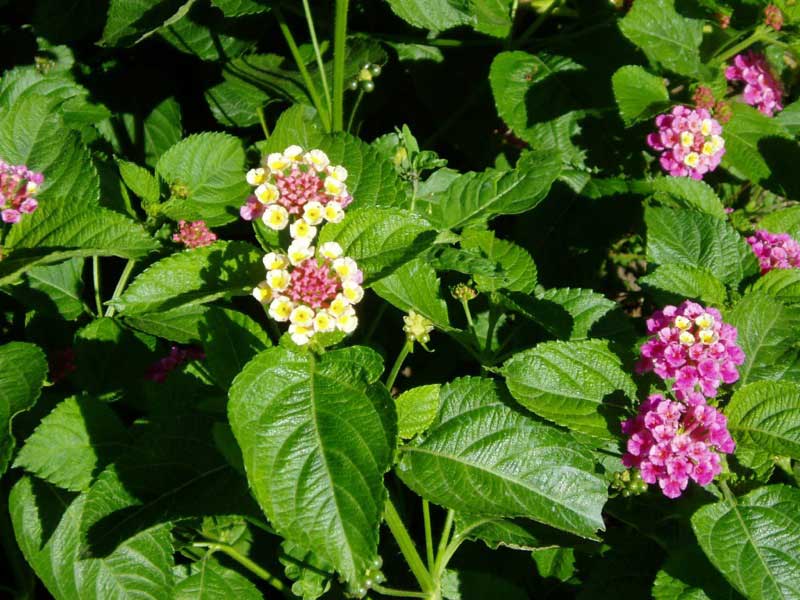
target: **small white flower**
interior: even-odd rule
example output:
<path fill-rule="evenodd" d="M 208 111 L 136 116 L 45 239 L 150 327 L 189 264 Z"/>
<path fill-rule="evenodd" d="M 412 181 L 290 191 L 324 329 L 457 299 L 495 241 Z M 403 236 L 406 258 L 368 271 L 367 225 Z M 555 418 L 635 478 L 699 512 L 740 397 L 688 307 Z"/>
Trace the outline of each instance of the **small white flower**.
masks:
<path fill-rule="evenodd" d="M 724 138 L 718 135 L 711 135 L 711 141 L 712 147 L 715 153 L 720 150 L 725 146 Z"/>
<path fill-rule="evenodd" d="M 329 304 L 328 310 L 333 316 L 337 318 L 344 314 L 351 308 L 350 304 L 342 294 L 338 294 L 334 300 Z"/>
<path fill-rule="evenodd" d="M 695 343 L 695 338 L 690 332 L 686 331 L 682 331 L 679 336 L 679 340 L 682 345 L 690 346 Z"/>
<path fill-rule="evenodd" d="M 715 324 L 715 319 L 710 313 L 704 313 L 699 316 L 695 318 L 695 324 L 702 329 L 711 329 Z"/>
<path fill-rule="evenodd" d="M 262 217 L 264 224 L 271 229 L 279 231 L 285 229 L 288 224 L 289 218 L 288 211 L 283 206 L 272 204 L 267 207 Z"/>
<path fill-rule="evenodd" d="M 306 153 L 303 158 L 308 165 L 314 168 L 318 173 L 326 170 L 330 163 L 329 157 L 321 150 L 315 149 Z"/>
<path fill-rule="evenodd" d="M 303 154 L 303 150 L 300 146 L 296 145 L 291 145 L 284 150 L 283 154 L 284 158 L 293 163 L 299 162 L 301 159 Z"/>
<path fill-rule="evenodd" d="M 304 239 L 295 239 L 290 245 L 287 251 L 288 259 L 293 266 L 297 266 L 305 260 L 314 256 L 314 247 L 309 245 L 309 241 Z"/>
<path fill-rule="evenodd" d="M 359 272 L 357 264 L 352 258 L 346 257 L 343 257 L 333 260 L 333 269 L 343 281 L 350 280 L 356 278 Z"/>
<path fill-rule="evenodd" d="M 324 213 L 324 207 L 319 201 L 310 201 L 304 205 L 303 209 L 304 211 L 303 218 L 309 225 L 317 225 L 322 222 Z"/>
<path fill-rule="evenodd" d="M 700 155 L 695 152 L 690 152 L 684 159 L 684 164 L 692 168 L 696 167 L 699 163 L 700 159 Z"/>
<path fill-rule="evenodd" d="M 711 119 L 703 119 L 701 124 L 701 128 L 700 130 L 702 135 L 707 136 L 711 134 L 713 127 L 713 123 Z"/>
<path fill-rule="evenodd" d="M 336 320 L 328 311 L 320 310 L 314 318 L 313 326 L 315 331 L 320 333 L 331 332 L 336 328 Z"/>
<path fill-rule="evenodd" d="M 271 252 L 264 256 L 262 260 L 265 268 L 269 271 L 286 268 L 289 264 L 288 259 L 285 255 L 279 253 Z"/>
<path fill-rule="evenodd" d="M 258 284 L 252 291 L 253 297 L 261 303 L 265 303 L 269 301 L 272 297 L 272 291 L 270 287 L 266 281 L 265 281 Z"/>
<path fill-rule="evenodd" d="M 269 169 L 274 173 L 279 173 L 284 171 L 289 165 L 290 161 L 286 159 L 282 153 L 272 153 L 268 155 L 266 163 Z"/>
<path fill-rule="evenodd" d="M 675 318 L 674 323 L 677 328 L 684 331 L 689 329 L 691 326 L 691 322 L 688 318 L 679 315 Z"/>
<path fill-rule="evenodd" d="M 266 171 L 262 168 L 255 168 L 248 171 L 246 175 L 246 182 L 252 186 L 257 186 L 265 183 L 266 179 Z"/>
<path fill-rule="evenodd" d="M 344 218 L 344 210 L 339 202 L 333 201 L 329 201 L 324 208 L 323 215 L 326 221 L 333 223 L 340 223 Z"/>
<path fill-rule="evenodd" d="M 290 320 L 292 324 L 308 327 L 312 326 L 315 315 L 314 310 L 307 306 L 303 305 L 299 305 L 293 309 L 290 315 Z"/>
<path fill-rule="evenodd" d="M 288 271 L 283 269 L 269 271 L 266 276 L 266 282 L 273 291 L 280 292 L 286 290 L 291 282 L 291 277 Z"/>
<path fill-rule="evenodd" d="M 334 196 L 340 196 L 345 194 L 347 189 L 346 184 L 331 176 L 327 176 L 324 182 L 324 187 L 326 192 Z"/>
<path fill-rule="evenodd" d="M 276 321 L 281 322 L 288 321 L 294 306 L 293 302 L 288 297 L 282 296 L 278 296 L 271 302 L 268 313 L 270 317 Z"/>
<path fill-rule="evenodd" d="M 345 333 L 351 333 L 358 327 L 358 319 L 355 314 L 355 310 L 350 307 L 347 311 L 337 318 L 336 326 L 339 330 Z"/>
<path fill-rule="evenodd" d="M 339 165 L 334 166 L 330 166 L 327 170 L 328 175 L 342 183 L 346 181 L 348 177 L 348 172 L 345 167 Z"/>
<path fill-rule="evenodd" d="M 268 205 L 277 201 L 280 196 L 280 192 L 276 186 L 270 183 L 262 183 L 255 189 L 254 193 L 259 202 Z"/>
<path fill-rule="evenodd" d="M 307 344 L 310 340 L 314 333 L 313 329 L 309 327 L 291 324 L 289 328 L 289 331 L 292 341 L 296 344 L 300 346 Z"/>
<path fill-rule="evenodd" d="M 688 131 L 683 131 L 680 136 L 680 141 L 682 146 L 687 148 L 692 146 L 694 142 L 694 135 Z"/>
<path fill-rule="evenodd" d="M 340 245 L 336 242 L 326 242 L 321 244 L 318 250 L 319 256 L 332 260 L 337 259 L 343 255 L 343 251 Z"/>
<path fill-rule="evenodd" d="M 700 342 L 706 345 L 712 344 L 718 341 L 719 336 L 714 330 L 710 329 L 701 329 L 698 333 L 698 338 Z"/>
<path fill-rule="evenodd" d="M 26 185 L 26 192 L 28 195 L 32 195 L 36 194 L 39 190 L 39 185 L 36 183 L 32 181 L 28 181 Z"/>
<path fill-rule="evenodd" d="M 357 304 L 363 299 L 364 291 L 362 287 L 357 283 L 353 281 L 344 281 L 342 284 L 342 295 L 352 304 Z"/>
<path fill-rule="evenodd" d="M 298 240 L 303 240 L 310 242 L 313 240 L 317 232 L 317 228 L 310 225 L 305 220 L 296 220 L 290 227 L 290 234 L 293 239 Z"/>

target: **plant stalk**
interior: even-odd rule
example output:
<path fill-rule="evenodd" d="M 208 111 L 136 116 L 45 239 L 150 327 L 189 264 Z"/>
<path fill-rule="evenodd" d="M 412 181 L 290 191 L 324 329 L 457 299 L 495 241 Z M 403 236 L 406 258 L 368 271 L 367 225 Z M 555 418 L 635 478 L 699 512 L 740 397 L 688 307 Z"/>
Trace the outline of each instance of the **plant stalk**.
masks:
<path fill-rule="evenodd" d="M 345 62 L 348 6 L 350 0 L 336 0 L 335 8 L 334 35 L 333 46 L 334 50 L 333 81 L 333 103 L 332 132 L 343 131 L 344 74 Z"/>
<path fill-rule="evenodd" d="M 136 261 L 133 259 L 129 259 L 118 281 L 110 301 L 112 303 L 120 297 L 125 288 L 135 266 Z M 113 317 L 117 309 L 111 304 L 108 308 L 105 315 L 107 317 Z"/>
<path fill-rule="evenodd" d="M 224 553 L 257 576 L 265 581 L 274 588 L 279 591 L 287 598 L 292 598 L 293 596 L 284 582 L 250 559 L 240 553 L 234 548 L 226 544 L 215 542 L 196 542 L 191 545 L 198 548 L 206 548 L 212 552 L 218 551 Z"/>
<path fill-rule="evenodd" d="M 422 591 L 430 593 L 434 587 L 433 581 L 430 574 L 426 568 L 400 516 L 390 498 L 387 497 L 384 516 L 386 523 L 389 528 L 399 547 L 402 554 L 419 584 Z"/>
<path fill-rule="evenodd" d="M 413 348 L 413 341 L 406 339 L 404 345 L 399 354 L 386 381 L 386 388 L 391 391 L 397 377 L 404 361 Z"/>
<path fill-rule="evenodd" d="M 99 318 L 103 313 L 103 306 L 100 287 L 101 281 L 99 258 L 98 256 L 92 256 L 92 264 L 93 282 L 96 313 Z"/>
<path fill-rule="evenodd" d="M 426 552 L 427 564 L 429 569 L 433 568 L 435 558 L 433 548 L 433 540 L 431 524 L 430 507 L 429 502 L 423 498 L 422 500 L 422 504 L 426 544 Z"/>
<path fill-rule="evenodd" d="M 332 102 L 328 83 L 321 51 L 316 32 L 309 2 L 309 0 L 303 0 L 303 6 L 311 40 L 315 52 L 315 56 L 326 101 L 327 107 L 329 114 L 332 112 Z"/>

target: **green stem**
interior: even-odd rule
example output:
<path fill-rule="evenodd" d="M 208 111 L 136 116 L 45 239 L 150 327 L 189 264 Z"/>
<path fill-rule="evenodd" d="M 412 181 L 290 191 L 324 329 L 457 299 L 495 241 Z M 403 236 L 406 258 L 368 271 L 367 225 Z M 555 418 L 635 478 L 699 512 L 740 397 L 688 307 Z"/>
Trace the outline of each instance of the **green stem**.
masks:
<path fill-rule="evenodd" d="M 333 101 L 332 132 L 343 131 L 344 76 L 348 10 L 349 0 L 336 0 L 335 7 L 334 36 L 333 45 L 334 51 L 333 62 Z"/>
<path fill-rule="evenodd" d="M 487 333 L 484 350 L 488 354 L 491 350 L 491 346 L 494 334 L 495 328 L 499 317 L 499 313 L 493 303 L 490 307 L 489 317 L 489 321 Z"/>
<path fill-rule="evenodd" d="M 264 111 L 263 107 L 258 107 L 257 112 L 261 126 L 263 132 L 265 137 L 265 140 L 269 138 L 270 132 L 265 119 Z"/>
<path fill-rule="evenodd" d="M 113 302 L 117 300 L 121 295 L 125 288 L 135 266 L 135 260 L 130 259 L 126 264 L 114 290 L 110 303 L 112 303 L 107 310 L 105 316 L 108 317 L 113 317 L 117 309 L 113 306 Z"/>
<path fill-rule="evenodd" d="M 303 79 L 309 94 L 311 100 L 318 112 L 326 130 L 330 131 L 330 117 L 322 102 L 315 85 L 300 54 L 299 49 L 287 24 L 279 5 L 274 5 L 273 10 L 282 33 Z"/>
<path fill-rule="evenodd" d="M 430 574 L 427 570 L 400 516 L 390 498 L 387 497 L 384 517 L 387 525 L 398 544 L 399 548 L 411 570 L 418 582 L 423 592 L 429 592 L 434 588 L 433 581 Z"/>
<path fill-rule="evenodd" d="M 306 19 L 315 54 L 317 64 L 320 74 L 320 76 L 329 114 L 332 112 L 332 102 L 326 74 L 320 48 L 317 37 L 311 10 L 309 0 L 303 0 L 303 6 Z"/>
<path fill-rule="evenodd" d="M 728 486 L 725 480 L 720 479 L 717 483 L 718 486 L 721 490 L 724 496 L 732 506 L 736 506 L 737 502 L 736 498 Z"/>
<path fill-rule="evenodd" d="M 224 553 L 257 576 L 265 581 L 288 598 L 293 597 L 290 591 L 284 582 L 247 557 L 241 554 L 234 548 L 226 544 L 214 542 L 195 542 L 192 546 L 200 548 L 206 548 L 213 552 L 218 551 Z"/>
<path fill-rule="evenodd" d="M 759 26 L 752 34 L 739 43 L 735 45 L 718 55 L 714 57 L 713 62 L 722 63 L 744 50 L 753 44 L 764 39 L 766 33 L 768 33 L 767 29 L 763 26 Z"/>
<path fill-rule="evenodd" d="M 380 594 L 387 596 L 414 598 L 422 598 L 424 599 L 429 598 L 429 594 L 423 592 L 419 592 L 402 590 L 386 587 L 376 584 L 374 584 L 371 589 Z"/>
<path fill-rule="evenodd" d="M 349 133 L 351 132 L 353 123 L 358 109 L 364 95 L 364 90 L 360 88 L 355 102 L 351 110 L 346 131 Z"/>
<path fill-rule="evenodd" d="M 406 358 L 413 348 L 413 342 L 407 339 L 404 344 L 404 345 L 399 354 L 386 381 L 386 388 L 391 391 L 402 365 Z"/>
<path fill-rule="evenodd" d="M 443 562 L 442 562 L 448 546 L 454 520 L 454 511 L 450 508 L 447 513 L 445 523 L 442 532 L 437 551 L 433 569 L 434 577 L 439 578 L 444 569 Z"/>
<path fill-rule="evenodd" d="M 272 535 L 277 536 L 279 535 L 274 529 L 265 522 L 258 519 L 254 517 L 248 516 L 244 516 L 244 519 L 251 524 L 265 532 Z"/>
<path fill-rule="evenodd" d="M 560 4 L 562 0 L 554 0 L 538 17 L 523 33 L 514 44 L 515 47 L 524 44 L 541 27 Z"/>
<path fill-rule="evenodd" d="M 429 569 L 433 568 L 435 558 L 433 548 L 433 540 L 431 524 L 430 507 L 429 502 L 423 498 L 422 503 L 423 514 L 426 545 L 426 552 L 427 564 Z"/>
<path fill-rule="evenodd" d="M 103 312 L 103 307 L 100 288 L 101 282 L 99 259 L 97 256 L 93 256 L 92 261 L 93 283 L 96 311 L 97 317 L 102 316 Z"/>

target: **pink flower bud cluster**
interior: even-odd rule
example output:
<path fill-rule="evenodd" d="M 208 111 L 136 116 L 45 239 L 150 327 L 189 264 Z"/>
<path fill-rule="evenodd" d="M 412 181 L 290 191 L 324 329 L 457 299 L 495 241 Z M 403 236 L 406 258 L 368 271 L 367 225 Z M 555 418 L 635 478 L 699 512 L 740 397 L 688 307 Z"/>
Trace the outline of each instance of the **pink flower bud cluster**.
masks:
<path fill-rule="evenodd" d="M 782 100 L 783 88 L 780 82 L 772 73 L 763 54 L 751 51 L 735 56 L 733 64 L 727 67 L 725 74 L 727 81 L 744 81 L 743 99 L 747 104 L 756 107 L 761 113 L 772 117 L 774 113 L 783 109 Z"/>
<path fill-rule="evenodd" d="M 705 404 L 706 398 L 715 397 L 721 383 L 730 384 L 739 379 L 738 366 L 744 362 L 745 354 L 736 343 L 738 332 L 734 326 L 724 323 L 718 310 L 704 307 L 694 302 L 687 300 L 678 307 L 669 305 L 655 312 L 647 321 L 647 329 L 651 337 L 641 346 L 641 358 L 637 365 L 637 373 L 653 372 L 663 380 L 671 380 L 677 398 L 692 405 Z"/>
<path fill-rule="evenodd" d="M 725 145 L 722 136 L 722 126 L 705 108 L 691 109 L 685 106 L 677 106 L 669 113 L 660 115 L 654 120 L 659 131 L 648 136 L 647 143 L 653 149 L 660 152 L 660 163 L 663 169 L 672 176 L 687 176 L 700 180 L 708 172 L 714 171 L 718 166 L 725 152 Z"/>
<path fill-rule="evenodd" d="M 774 269 L 783 269 L 800 268 L 800 244 L 787 233 L 774 234 L 764 230 L 759 230 L 752 236 L 746 239 L 758 259 L 761 269 L 761 273 L 764 274 Z"/>
<path fill-rule="evenodd" d="M 11 165 L 0 159 L 0 217 L 4 223 L 18 223 L 21 219 L 23 214 L 31 214 L 38 208 L 38 202 L 35 196 L 44 180 L 43 174 L 32 171 L 23 165 Z"/>
<path fill-rule="evenodd" d="M 171 372 L 180 366 L 188 362 L 195 360 L 201 360 L 205 359 L 205 354 L 199 348 L 191 347 L 182 347 L 175 345 L 170 348 L 170 353 L 165 357 L 159 360 L 148 368 L 145 378 L 158 383 L 163 383 Z"/>
<path fill-rule="evenodd" d="M 784 23 L 784 18 L 780 9 L 775 4 L 769 4 L 764 11 L 764 23 L 775 30 L 780 31 Z"/>
<path fill-rule="evenodd" d="M 188 248 L 196 248 L 210 245 L 218 239 L 217 235 L 210 230 L 204 221 L 201 220 L 190 223 L 182 219 L 179 223 L 179 231 L 172 236 L 174 242 L 182 244 Z"/>
<path fill-rule="evenodd" d="M 50 356 L 49 365 L 49 375 L 50 379 L 53 383 L 57 383 L 63 380 L 76 370 L 76 355 L 73 347 L 69 347 L 56 351 Z"/>
<path fill-rule="evenodd" d="M 691 480 L 703 486 L 708 485 L 721 470 L 720 453 L 733 453 L 735 444 L 727 429 L 727 419 L 718 410 L 705 404 L 689 405 L 669 400 L 660 394 L 653 394 L 640 405 L 638 414 L 622 423 L 622 432 L 628 436 L 627 451 L 621 460 L 626 467 L 635 467 L 640 469 L 642 480 L 649 484 L 658 483 L 665 496 L 675 498 L 680 496 Z"/>

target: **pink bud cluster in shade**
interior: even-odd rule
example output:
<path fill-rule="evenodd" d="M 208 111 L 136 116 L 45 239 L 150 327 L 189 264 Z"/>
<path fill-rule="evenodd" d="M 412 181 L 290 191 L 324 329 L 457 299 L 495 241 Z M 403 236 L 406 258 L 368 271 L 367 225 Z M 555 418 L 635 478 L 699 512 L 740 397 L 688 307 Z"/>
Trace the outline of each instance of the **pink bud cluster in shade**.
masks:
<path fill-rule="evenodd" d="M 171 372 L 180 366 L 192 360 L 203 360 L 206 356 L 199 348 L 191 347 L 181 347 L 174 344 L 170 350 L 169 354 L 165 357 L 159 360 L 148 368 L 145 378 L 158 383 L 163 383 Z"/>
<path fill-rule="evenodd" d="M 677 307 L 669 305 L 655 312 L 647 321 L 647 329 L 651 337 L 641 346 L 641 358 L 636 367 L 639 373 L 653 372 L 663 380 L 671 380 L 678 399 L 692 405 L 703 404 L 707 398 L 716 396 L 721 383 L 730 384 L 738 380 L 739 376 L 737 367 L 744 362 L 745 354 L 736 343 L 738 332 L 734 326 L 724 323 L 718 310 L 704 307 L 694 302 L 687 300 Z"/>
<path fill-rule="evenodd" d="M 732 66 L 728 66 L 725 72 L 726 80 L 734 82 L 739 81 L 744 82 L 743 99 L 747 104 L 756 107 L 761 113 L 772 117 L 774 113 L 783 109 L 782 103 L 783 89 L 781 84 L 771 71 L 763 54 L 751 51 L 735 56 Z"/>
<path fill-rule="evenodd" d="M 764 274 L 774 269 L 785 269 L 800 268 L 800 244 L 787 233 L 774 234 L 764 230 L 759 230 L 752 236 L 748 237 L 747 241 L 758 259 L 761 269 L 761 273 Z"/>
<path fill-rule="evenodd" d="M 653 394 L 639 406 L 638 414 L 622 423 L 622 432 L 628 436 L 627 450 L 622 459 L 624 466 L 639 468 L 643 481 L 649 484 L 658 483 L 665 496 L 675 498 L 680 496 L 691 480 L 703 486 L 708 485 L 721 470 L 720 453 L 733 453 L 735 444 L 727 429 L 727 419 L 717 409 L 705 404 L 690 405 L 669 400 L 660 394 Z"/>
<path fill-rule="evenodd" d="M 775 4 L 769 4 L 764 11 L 764 21 L 766 25 L 777 31 L 780 31 L 784 23 L 784 18 L 780 9 Z"/>
<path fill-rule="evenodd" d="M 73 347 L 68 347 L 63 349 L 55 351 L 49 358 L 49 375 L 50 379 L 53 383 L 57 383 L 63 380 L 76 370 L 76 355 Z"/>
<path fill-rule="evenodd" d="M 675 106 L 670 113 L 659 115 L 655 120 L 658 131 L 647 136 L 647 143 L 653 149 L 660 152 L 660 163 L 665 172 L 672 176 L 687 176 L 700 180 L 706 173 L 716 170 L 725 152 L 724 141 L 721 136 L 722 127 L 706 108 L 691 109 L 685 106 Z"/>
<path fill-rule="evenodd" d="M 0 159 L 0 217 L 4 223 L 18 223 L 21 219 L 23 214 L 31 214 L 38 208 L 38 202 L 34 195 L 44 180 L 43 174 L 32 171 L 23 165 L 11 165 Z"/>
<path fill-rule="evenodd" d="M 192 222 L 183 220 L 179 221 L 179 231 L 172 236 L 174 242 L 182 244 L 188 248 L 196 248 L 210 245 L 218 239 L 217 235 L 210 230 L 204 221 L 201 220 Z"/>

